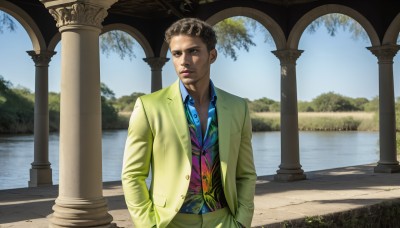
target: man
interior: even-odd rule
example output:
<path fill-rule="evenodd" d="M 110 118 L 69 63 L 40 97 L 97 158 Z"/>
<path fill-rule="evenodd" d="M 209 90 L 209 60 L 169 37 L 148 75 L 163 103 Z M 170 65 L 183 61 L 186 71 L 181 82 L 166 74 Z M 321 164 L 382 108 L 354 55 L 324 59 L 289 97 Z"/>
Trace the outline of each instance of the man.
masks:
<path fill-rule="evenodd" d="M 172 54 L 172 58 L 179 80 L 163 90 L 138 98 L 131 116 L 124 156 L 122 175 L 122 182 L 127 206 L 136 227 L 170 227 L 174 228 L 221 227 L 250 227 L 254 209 L 254 196 L 256 176 L 253 159 L 251 143 L 251 123 L 246 101 L 214 87 L 210 79 L 210 65 L 217 59 L 216 36 L 211 26 L 202 21 L 192 18 L 185 18 L 176 22 L 167 29 L 165 38 Z M 149 191 L 145 182 L 151 169 L 152 175 Z"/>

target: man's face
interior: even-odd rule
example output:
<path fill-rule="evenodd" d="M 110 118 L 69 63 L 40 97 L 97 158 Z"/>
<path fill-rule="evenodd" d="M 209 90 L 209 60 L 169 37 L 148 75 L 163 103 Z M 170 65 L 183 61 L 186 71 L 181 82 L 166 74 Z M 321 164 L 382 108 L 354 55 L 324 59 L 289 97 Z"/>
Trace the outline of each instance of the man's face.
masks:
<path fill-rule="evenodd" d="M 178 35 L 172 37 L 169 45 L 171 50 L 173 63 L 178 76 L 185 86 L 209 86 L 202 83 L 209 83 L 210 75 L 210 66 L 215 60 L 217 56 L 217 53 L 215 49 L 210 51 L 208 51 L 205 43 L 198 37 L 189 36 L 185 35 Z"/>

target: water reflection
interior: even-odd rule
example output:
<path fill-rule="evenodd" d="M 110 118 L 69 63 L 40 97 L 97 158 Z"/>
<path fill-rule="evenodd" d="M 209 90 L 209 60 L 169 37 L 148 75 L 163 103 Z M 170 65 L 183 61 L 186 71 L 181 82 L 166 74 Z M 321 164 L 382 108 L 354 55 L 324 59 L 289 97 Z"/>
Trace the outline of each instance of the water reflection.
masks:
<path fill-rule="evenodd" d="M 377 161 L 379 157 L 378 132 L 300 132 L 299 138 L 300 142 L 300 161 L 304 171 L 309 171 L 372 163 Z M 29 179 L 29 170 L 33 161 L 33 135 L 0 135 L 0 189 L 27 187 Z M 275 174 L 281 161 L 280 152 L 280 132 L 265 132 L 261 133 L 254 133 L 252 141 L 257 175 L 266 175 Z M 104 131 L 102 144 L 103 152 L 103 181 L 109 181 L 120 180 L 123 153 L 127 132 L 126 130 L 119 130 L 115 131 Z M 58 166 L 59 136 L 55 132 L 49 135 L 49 159 L 53 173 L 53 184 L 58 184 Z"/>

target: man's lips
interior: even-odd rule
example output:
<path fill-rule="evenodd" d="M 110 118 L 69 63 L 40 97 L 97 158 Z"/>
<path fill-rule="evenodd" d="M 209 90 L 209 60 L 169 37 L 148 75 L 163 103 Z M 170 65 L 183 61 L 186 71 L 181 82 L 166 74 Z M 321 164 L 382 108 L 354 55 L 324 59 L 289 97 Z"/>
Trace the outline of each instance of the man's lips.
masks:
<path fill-rule="evenodd" d="M 180 73 L 192 73 L 192 71 L 190 70 L 181 70 Z"/>
<path fill-rule="evenodd" d="M 189 75 L 189 74 L 194 72 L 190 70 L 189 70 L 184 70 L 180 71 L 180 74 L 186 76 L 184 75 Z"/>

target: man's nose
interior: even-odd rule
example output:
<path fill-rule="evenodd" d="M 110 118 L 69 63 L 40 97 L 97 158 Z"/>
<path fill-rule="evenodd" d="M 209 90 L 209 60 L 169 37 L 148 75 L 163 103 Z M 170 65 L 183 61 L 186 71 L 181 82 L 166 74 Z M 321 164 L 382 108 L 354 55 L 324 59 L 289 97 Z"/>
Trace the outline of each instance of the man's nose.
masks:
<path fill-rule="evenodd" d="M 189 57 L 190 57 L 188 54 L 184 53 L 182 53 L 181 58 L 181 64 L 182 66 L 186 66 L 190 65 L 190 61 Z"/>

